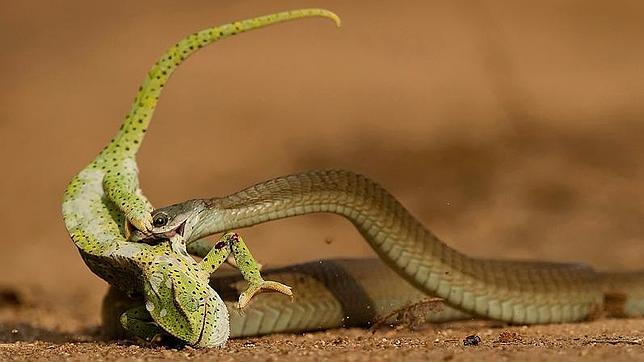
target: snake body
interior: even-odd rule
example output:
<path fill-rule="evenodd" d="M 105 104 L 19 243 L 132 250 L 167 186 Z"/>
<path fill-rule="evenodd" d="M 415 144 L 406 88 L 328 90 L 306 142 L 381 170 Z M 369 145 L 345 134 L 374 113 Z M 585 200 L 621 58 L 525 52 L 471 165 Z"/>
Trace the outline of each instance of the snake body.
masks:
<path fill-rule="evenodd" d="M 236 306 L 238 297 L 246 285 L 241 275 L 233 270 L 220 270 L 210 283 L 228 307 L 231 337 L 243 337 L 277 333 L 293 333 L 344 327 L 368 327 L 378 323 L 398 323 L 398 312 L 409 312 L 409 318 L 402 320 L 412 325 L 427 322 L 435 323 L 470 318 L 468 314 L 434 301 L 428 301 L 427 296 L 404 280 L 378 259 L 335 259 L 318 261 L 261 271 L 264 277 L 280 281 L 294 288 L 296 293 L 293 302 L 286 301 L 284 296 L 272 293 L 259 295 L 241 312 Z M 127 334 L 121 327 L 119 317 L 124 311 L 141 302 L 128 298 L 116 288 L 111 288 L 103 302 L 103 332 L 110 338 L 127 338 Z"/>
<path fill-rule="evenodd" d="M 449 247 L 420 223 L 386 190 L 367 178 L 350 171 L 317 171 L 277 178 L 251 187 L 226 197 L 211 199 L 206 202 L 209 211 L 195 228 L 193 237 L 231 230 L 285 217 L 320 212 L 336 213 L 349 219 L 385 263 L 416 287 L 428 294 L 445 299 L 446 303 L 471 314 L 514 323 L 541 323 L 578 321 L 586 318 L 602 304 L 602 296 L 596 273 L 585 265 L 481 260 L 469 257 Z"/>
<path fill-rule="evenodd" d="M 642 274 L 602 274 L 585 265 L 526 261 L 487 260 L 469 257 L 447 246 L 417 220 L 386 190 L 366 177 L 348 171 L 330 170 L 310 172 L 276 178 L 250 187 L 226 197 L 186 201 L 186 205 L 203 205 L 192 224 L 187 241 L 196 240 L 215 233 L 254 225 L 272 220 L 305 214 L 322 212 L 338 214 L 350 220 L 383 261 L 414 287 L 426 294 L 442 298 L 447 305 L 470 315 L 519 324 L 561 323 L 584 320 L 606 309 L 606 300 L 618 307 L 610 313 L 630 316 L 643 314 L 644 299 L 630 290 L 636 287 L 641 291 L 644 281 Z M 170 212 L 177 204 L 154 212 Z"/>
<path fill-rule="evenodd" d="M 262 271 L 265 277 L 281 281 L 295 289 L 295 300 L 291 303 L 286 301 L 282 296 L 275 294 L 266 294 L 256 298 L 250 305 L 241 312 L 233 305 L 244 285 L 238 274 L 213 277 L 210 284 L 219 292 L 228 306 L 230 314 L 231 336 L 236 337 L 260 335 L 272 333 L 291 333 L 345 327 L 369 327 L 381 323 L 394 323 L 401 322 L 413 325 L 428 322 L 437 323 L 472 318 L 467 314 L 443 304 L 428 300 L 428 296 L 409 284 L 378 259 L 335 259 L 317 261 Z"/>
<path fill-rule="evenodd" d="M 209 284 L 220 294 L 228 309 L 230 321 L 230 337 L 245 337 L 277 333 L 295 333 L 344 327 L 369 327 L 379 324 L 393 324 L 401 322 L 412 325 L 426 322 L 437 323 L 469 319 L 473 316 L 447 305 L 428 301 L 428 296 L 410 284 L 379 259 L 330 259 L 270 269 L 261 272 L 265 277 L 282 282 L 294 288 L 296 298 L 290 303 L 280 294 L 264 294 L 256 298 L 241 312 L 235 305 L 238 297 L 245 287 L 245 283 L 241 275 L 234 271 L 219 271 Z M 644 312 L 644 275 L 640 273 L 613 273 L 609 274 L 598 274 L 603 290 L 607 293 L 606 314 L 612 317 L 630 317 L 641 316 Z M 122 328 L 118 318 L 124 311 L 141 302 L 130 299 L 116 288 L 111 288 L 103 302 L 103 333 L 110 338 L 125 338 L 129 336 Z"/>

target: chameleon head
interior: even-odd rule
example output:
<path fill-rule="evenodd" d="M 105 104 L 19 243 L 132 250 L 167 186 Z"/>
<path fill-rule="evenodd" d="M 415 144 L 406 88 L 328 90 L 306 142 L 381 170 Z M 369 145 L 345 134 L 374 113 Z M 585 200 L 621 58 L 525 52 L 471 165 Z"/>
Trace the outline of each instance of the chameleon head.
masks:
<path fill-rule="evenodd" d="M 152 212 L 152 221 L 153 227 L 149 235 L 134 228 L 129 228 L 129 241 L 136 242 L 144 242 L 151 243 L 158 242 L 164 239 L 169 239 L 176 235 L 180 235 L 185 240 L 189 240 L 194 226 L 199 220 L 199 216 L 202 211 L 206 210 L 206 203 L 202 200 L 191 200 L 159 209 Z"/>
<path fill-rule="evenodd" d="M 144 289 L 145 307 L 157 324 L 167 332 L 189 344 L 196 347 L 213 347 L 222 346 L 229 337 L 229 327 L 228 312 L 224 303 L 218 295 L 209 285 L 209 278 L 189 256 L 186 260 L 181 256 L 171 253 L 157 258 L 145 268 Z"/>

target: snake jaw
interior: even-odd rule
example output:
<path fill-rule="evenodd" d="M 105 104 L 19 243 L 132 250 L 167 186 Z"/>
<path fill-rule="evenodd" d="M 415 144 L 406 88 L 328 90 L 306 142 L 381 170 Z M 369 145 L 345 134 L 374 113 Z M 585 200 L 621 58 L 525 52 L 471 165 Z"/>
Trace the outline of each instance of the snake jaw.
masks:
<path fill-rule="evenodd" d="M 188 220 L 183 220 L 177 227 L 164 231 L 148 233 L 144 233 L 138 229 L 128 221 L 125 222 L 124 233 L 125 237 L 128 241 L 148 244 L 153 245 L 158 244 L 160 241 L 170 239 L 178 235 L 183 239 L 185 236 L 187 227 L 186 226 Z"/>
<path fill-rule="evenodd" d="M 158 234 L 154 234 L 153 233 L 152 238 L 157 238 L 171 239 L 176 236 L 179 235 L 182 239 L 185 235 L 186 225 L 187 220 L 186 220 L 181 223 L 175 228 L 169 230 Z"/>
<path fill-rule="evenodd" d="M 183 238 L 184 236 L 187 220 L 183 222 L 175 229 L 175 234 L 177 234 L 181 236 Z"/>

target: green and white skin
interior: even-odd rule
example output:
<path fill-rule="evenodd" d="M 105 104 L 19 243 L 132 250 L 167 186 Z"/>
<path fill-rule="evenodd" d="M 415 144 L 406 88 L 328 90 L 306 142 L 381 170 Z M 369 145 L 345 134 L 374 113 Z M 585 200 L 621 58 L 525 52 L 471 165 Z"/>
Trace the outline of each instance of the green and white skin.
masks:
<path fill-rule="evenodd" d="M 141 297 L 141 304 L 131 307 L 120 316 L 121 325 L 130 333 L 148 340 L 164 331 L 195 347 L 211 347 L 223 345 L 229 336 L 228 312 L 221 298 L 208 284 L 209 276 L 232 254 L 249 287 L 239 297 L 238 307 L 243 308 L 256 293 L 265 290 L 291 295 L 290 287 L 282 284 L 262 279 L 255 261 L 242 240 L 234 233 L 225 234 L 215 248 L 208 252 L 200 263 L 189 256 L 182 239 L 175 238 L 152 245 L 128 242 L 126 237 L 134 230 L 145 235 L 151 231 L 155 222 L 150 214 L 153 208 L 140 189 L 135 158 L 149 124 L 161 92 L 173 71 L 187 58 L 201 48 L 220 39 L 243 32 L 294 19 L 319 16 L 333 19 L 339 26 L 339 18 L 331 12 L 321 9 L 303 9 L 278 13 L 235 22 L 207 29 L 191 34 L 169 49 L 152 67 L 139 90 L 131 109 L 117 134 L 92 162 L 74 177 L 65 191 L 62 209 L 65 225 L 85 262 L 92 271 L 118 290 L 133 298 Z"/>

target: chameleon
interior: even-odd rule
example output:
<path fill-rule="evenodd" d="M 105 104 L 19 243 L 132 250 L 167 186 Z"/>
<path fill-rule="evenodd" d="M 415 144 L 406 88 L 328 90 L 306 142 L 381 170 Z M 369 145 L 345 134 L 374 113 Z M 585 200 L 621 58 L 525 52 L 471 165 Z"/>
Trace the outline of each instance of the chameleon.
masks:
<path fill-rule="evenodd" d="M 303 9 L 277 13 L 234 22 L 196 32 L 181 40 L 168 50 L 151 68 L 141 86 L 118 132 L 96 157 L 71 180 L 63 195 L 62 212 L 65 225 L 82 258 L 91 271 L 128 296 L 142 296 L 143 305 L 132 307 L 119 318 L 123 326 L 136 335 L 148 339 L 164 331 L 191 345 L 198 347 L 222 346 L 228 337 L 228 313 L 221 299 L 208 283 L 209 274 L 216 269 L 228 255 L 232 254 L 249 286 L 240 296 L 238 305 L 243 308 L 254 295 L 262 291 L 274 291 L 288 295 L 292 294 L 289 287 L 279 283 L 262 280 L 257 264 L 242 240 L 237 234 L 226 234 L 204 260 L 197 262 L 189 255 L 182 240 L 174 238 L 152 245 L 127 242 L 128 235 L 134 231 L 147 234 L 159 223 L 150 215 L 154 208 L 139 187 L 137 164 L 135 158 L 150 122 L 162 90 L 171 75 L 183 61 L 203 47 L 216 41 L 243 32 L 294 19 L 319 16 L 331 19 L 339 26 L 341 21 L 336 14 L 324 9 Z"/>
<path fill-rule="evenodd" d="M 295 273 L 314 275 L 323 285 L 315 283 L 297 287 L 298 293 L 317 294 L 330 293 L 341 299 L 358 300 L 365 307 L 384 304 L 381 300 L 395 301 L 398 293 L 417 301 L 419 293 L 441 298 L 448 307 L 447 313 L 454 318 L 463 318 L 467 315 L 517 324 L 533 324 L 577 322 L 602 314 L 613 317 L 639 317 L 644 315 L 644 272 L 598 272 L 586 265 L 532 261 L 490 260 L 470 257 L 448 246 L 425 227 L 388 191 L 367 177 L 345 170 L 326 170 L 300 173 L 269 180 L 224 197 L 190 200 L 155 210 L 152 216 L 160 221 L 153 228 L 149 236 L 136 231 L 129 237 L 132 242 L 153 243 L 157 240 L 180 237 L 198 256 L 208 250 L 203 237 L 217 233 L 293 216 L 314 213 L 333 213 L 347 218 L 358 230 L 380 258 L 396 273 L 384 273 L 382 263 L 359 265 L 343 263 L 340 267 L 320 271 L 306 265 L 296 270 L 282 270 L 278 275 L 285 279 L 296 280 Z M 300 310 L 308 304 L 278 306 L 274 301 L 264 300 L 251 304 L 255 318 L 236 320 L 232 330 L 262 333 L 297 330 L 287 327 L 314 319 L 313 315 L 330 310 L 319 306 L 305 314 Z M 344 295 L 332 292 L 338 289 L 337 282 L 329 281 L 335 277 L 344 280 L 359 280 L 350 287 L 341 288 Z M 358 281 L 371 273 L 378 276 L 378 282 L 362 284 Z M 400 290 L 391 286 L 399 284 L 410 285 Z M 356 320 L 363 320 L 354 315 L 346 315 Z M 438 319 L 451 319 L 439 314 Z"/>

